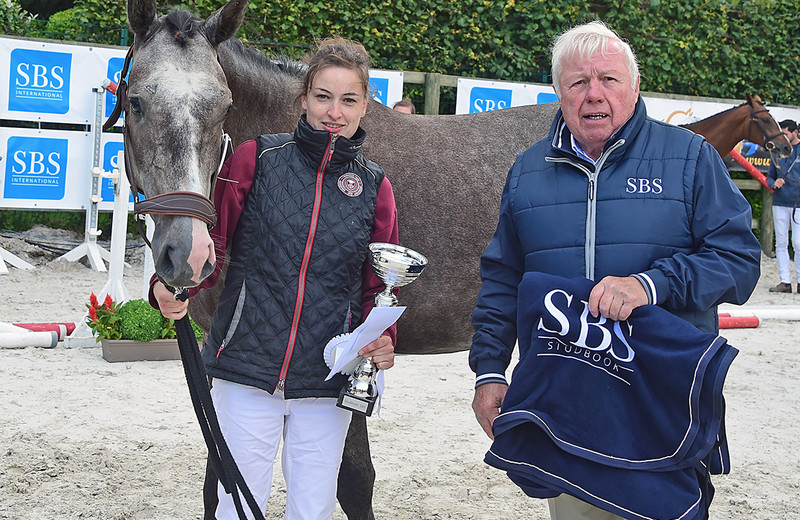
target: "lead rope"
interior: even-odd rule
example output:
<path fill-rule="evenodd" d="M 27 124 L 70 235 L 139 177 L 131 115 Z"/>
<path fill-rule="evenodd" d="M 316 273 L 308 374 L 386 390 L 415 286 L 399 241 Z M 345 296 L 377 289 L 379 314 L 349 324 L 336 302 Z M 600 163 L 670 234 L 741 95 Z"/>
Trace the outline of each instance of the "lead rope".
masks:
<path fill-rule="evenodd" d="M 208 449 L 210 459 L 219 480 L 227 493 L 231 494 L 240 520 L 248 520 L 241 502 L 240 491 L 256 520 L 264 520 L 264 517 L 236 464 L 221 431 L 212 400 L 204 367 L 197 342 L 188 315 L 175 321 L 178 343 L 183 367 L 193 406 Z"/>

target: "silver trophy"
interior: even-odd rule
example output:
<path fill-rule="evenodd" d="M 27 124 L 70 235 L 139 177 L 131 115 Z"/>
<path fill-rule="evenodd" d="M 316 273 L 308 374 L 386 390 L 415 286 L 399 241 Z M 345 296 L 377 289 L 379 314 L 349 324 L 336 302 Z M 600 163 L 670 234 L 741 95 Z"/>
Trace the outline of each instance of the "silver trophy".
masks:
<path fill-rule="evenodd" d="M 375 295 L 375 307 L 382 307 L 398 306 L 398 300 L 393 291 L 394 287 L 399 287 L 409 284 L 417 278 L 428 262 L 427 258 L 414 250 L 394 244 L 388 243 L 376 242 L 369 244 L 370 254 L 368 260 L 377 277 L 385 284 L 385 289 Z M 378 395 L 376 384 L 378 370 L 369 358 L 363 358 L 359 356 L 360 360 L 345 386 L 341 391 L 337 402 L 337 406 L 363 415 L 370 416 L 374 408 Z"/>

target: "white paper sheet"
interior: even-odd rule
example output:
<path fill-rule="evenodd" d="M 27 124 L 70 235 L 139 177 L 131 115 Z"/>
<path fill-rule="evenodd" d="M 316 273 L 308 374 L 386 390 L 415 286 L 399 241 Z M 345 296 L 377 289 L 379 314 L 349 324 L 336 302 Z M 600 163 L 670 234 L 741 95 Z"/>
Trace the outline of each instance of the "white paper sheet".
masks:
<path fill-rule="evenodd" d="M 374 307 L 362 324 L 349 334 L 348 341 L 339 341 L 332 356 L 334 363 L 326 379 L 328 380 L 359 356 L 358 351 L 371 342 L 379 338 L 384 331 L 397 321 L 405 310 L 406 306 L 397 306 L 393 307 Z"/>

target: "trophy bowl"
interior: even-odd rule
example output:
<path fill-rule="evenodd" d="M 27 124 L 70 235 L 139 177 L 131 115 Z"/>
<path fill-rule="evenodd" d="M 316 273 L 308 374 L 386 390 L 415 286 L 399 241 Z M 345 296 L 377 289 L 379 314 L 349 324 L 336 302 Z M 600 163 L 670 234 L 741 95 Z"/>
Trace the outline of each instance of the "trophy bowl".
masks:
<path fill-rule="evenodd" d="M 384 290 L 375 296 L 375 306 L 398 306 L 398 300 L 392 291 L 394 287 L 400 287 L 408 284 L 416 279 L 427 265 L 428 261 L 425 256 L 409 248 L 394 244 L 379 242 L 369 243 L 370 255 L 368 259 L 371 266 L 376 275 L 386 286 Z"/>

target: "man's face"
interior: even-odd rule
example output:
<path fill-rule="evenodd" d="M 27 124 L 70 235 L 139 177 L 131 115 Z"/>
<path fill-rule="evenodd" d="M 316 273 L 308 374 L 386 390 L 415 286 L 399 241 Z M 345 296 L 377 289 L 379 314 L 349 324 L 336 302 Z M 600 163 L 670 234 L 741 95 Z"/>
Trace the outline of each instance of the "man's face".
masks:
<path fill-rule="evenodd" d="M 600 49 L 590 58 L 575 57 L 565 60 L 560 79 L 561 98 L 560 102 L 564 118 L 569 129 L 583 149 L 591 158 L 598 159 L 606 142 L 632 116 L 639 93 L 639 77 L 635 82 L 635 89 L 631 85 L 631 76 L 626 66 L 623 53 L 616 51 L 616 47 L 612 45 L 604 57 Z"/>
<path fill-rule="evenodd" d="M 798 138 L 798 131 L 791 132 L 785 127 L 781 127 L 782 131 L 788 140 L 790 144 L 794 146 L 800 142 Z"/>

